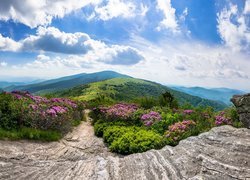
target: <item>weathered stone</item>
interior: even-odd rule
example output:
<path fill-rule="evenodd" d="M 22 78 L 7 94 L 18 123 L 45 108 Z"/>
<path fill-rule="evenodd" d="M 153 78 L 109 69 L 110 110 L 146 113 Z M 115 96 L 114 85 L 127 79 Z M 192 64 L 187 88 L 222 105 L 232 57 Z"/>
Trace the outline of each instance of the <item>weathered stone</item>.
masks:
<path fill-rule="evenodd" d="M 240 121 L 244 124 L 245 127 L 250 128 L 250 92 L 249 94 L 241 95 L 237 95 L 233 96 L 233 98 L 231 100 L 236 107 L 237 109 L 237 113 L 238 111 Z"/>
<path fill-rule="evenodd" d="M 0 141 L 0 179 L 42 179 L 65 179 L 98 180 L 136 180 L 153 179 L 165 180 L 169 179 L 173 180 L 192 179 L 190 180 L 213 179 L 225 180 L 236 179 L 250 179 L 250 130 L 245 128 L 237 129 L 230 126 L 223 126 L 214 128 L 208 132 L 195 137 L 191 137 L 182 141 L 176 147 L 166 146 L 160 150 L 153 150 L 143 153 L 134 154 L 126 156 L 120 156 L 109 152 L 101 139 L 94 136 L 93 129 L 89 122 L 84 122 L 65 138 L 58 142 L 46 143 L 27 141 Z"/>

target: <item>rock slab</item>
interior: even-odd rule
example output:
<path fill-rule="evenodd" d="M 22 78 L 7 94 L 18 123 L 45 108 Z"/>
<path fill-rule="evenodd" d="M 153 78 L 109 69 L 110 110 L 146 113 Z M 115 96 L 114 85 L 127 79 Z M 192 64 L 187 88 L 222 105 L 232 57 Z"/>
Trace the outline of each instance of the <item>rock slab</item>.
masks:
<path fill-rule="evenodd" d="M 243 123 L 246 128 L 250 128 L 250 93 L 243 95 L 237 95 L 233 96 L 233 98 L 231 100 L 236 107 L 237 109 L 237 113 L 238 111 L 240 121 Z"/>
<path fill-rule="evenodd" d="M 158 180 L 180 180 L 184 179 L 197 180 L 215 179 L 222 180 L 241 179 L 243 180 L 250 179 L 250 130 L 245 128 L 237 129 L 230 126 L 223 126 L 214 128 L 208 132 L 195 137 L 191 137 L 180 142 L 176 147 L 166 146 L 160 150 L 151 150 L 144 153 L 140 153 L 127 156 L 120 156 L 112 153 L 106 148 L 101 139 L 94 136 L 92 127 L 89 122 L 84 122 L 72 133 L 59 142 L 46 143 L 26 141 L 0 141 L 0 179 L 21 179 L 25 180 L 30 179 L 42 180 L 47 179 L 65 179 L 98 180 Z"/>

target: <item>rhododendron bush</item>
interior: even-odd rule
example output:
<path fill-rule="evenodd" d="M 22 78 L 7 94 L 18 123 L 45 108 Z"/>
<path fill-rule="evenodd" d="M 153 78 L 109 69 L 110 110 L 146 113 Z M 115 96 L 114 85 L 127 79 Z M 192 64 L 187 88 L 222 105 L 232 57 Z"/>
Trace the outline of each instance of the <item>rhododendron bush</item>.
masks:
<path fill-rule="evenodd" d="M 36 129 L 47 130 L 55 130 L 60 132 L 65 133 L 71 129 L 73 121 L 82 119 L 83 115 L 83 105 L 79 103 L 73 101 L 69 99 L 61 98 L 53 98 L 49 99 L 44 97 L 38 96 L 34 96 L 28 92 L 14 91 L 10 93 L 5 92 L 0 95 L 0 128 L 7 129 L 17 129 L 23 127 L 27 127 Z"/>
<path fill-rule="evenodd" d="M 234 110 L 230 109 L 225 112 L 216 112 L 212 109 L 203 107 L 195 108 L 190 107 L 186 108 L 173 109 L 166 107 L 154 106 L 153 108 L 145 109 L 135 104 L 119 103 L 108 107 L 101 106 L 93 109 L 92 115 L 95 133 L 98 137 L 103 137 L 105 141 L 112 151 L 124 154 L 128 154 L 145 151 L 153 148 L 154 149 L 160 148 L 166 145 L 177 145 L 179 141 L 188 137 L 200 134 L 200 133 L 208 131 L 215 126 L 226 125 L 233 125 L 238 121 Z"/>

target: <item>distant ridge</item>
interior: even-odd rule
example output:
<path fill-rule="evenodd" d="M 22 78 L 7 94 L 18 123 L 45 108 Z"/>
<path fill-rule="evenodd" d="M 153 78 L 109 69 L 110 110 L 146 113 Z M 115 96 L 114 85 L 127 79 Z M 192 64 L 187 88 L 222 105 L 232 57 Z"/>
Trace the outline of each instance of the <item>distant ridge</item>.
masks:
<path fill-rule="evenodd" d="M 171 88 L 176 90 L 179 91 L 184 92 L 191 95 L 198 96 L 202 98 L 210 99 L 211 100 L 220 101 L 228 105 L 230 105 L 231 104 L 230 99 L 232 96 L 237 94 L 240 95 L 246 93 L 243 91 L 234 89 L 224 88 L 211 88 L 195 87 L 191 87 L 175 86 L 171 86 Z"/>
<path fill-rule="evenodd" d="M 130 77 L 113 71 L 101 71 L 103 72 L 89 73 L 91 74 L 83 73 L 59 78 L 45 81 L 38 83 L 28 85 L 14 86 L 4 88 L 5 91 L 19 90 L 26 91 L 37 94 L 43 94 L 53 92 L 55 92 L 59 90 L 68 89 L 76 86 L 104 80 L 120 77 Z"/>

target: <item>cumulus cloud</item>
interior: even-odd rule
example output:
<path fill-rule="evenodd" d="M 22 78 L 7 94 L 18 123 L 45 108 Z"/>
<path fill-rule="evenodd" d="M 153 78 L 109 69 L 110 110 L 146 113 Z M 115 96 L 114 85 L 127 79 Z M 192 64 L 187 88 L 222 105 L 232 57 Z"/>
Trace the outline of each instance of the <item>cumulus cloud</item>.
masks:
<path fill-rule="evenodd" d="M 36 58 L 36 60 L 41 61 L 45 61 L 50 60 L 50 57 L 42 54 L 39 54 Z"/>
<path fill-rule="evenodd" d="M 155 44 L 140 37 L 134 36 L 132 43 L 136 45 L 135 47 L 141 51 L 146 60 L 128 69 L 127 70 L 131 76 L 157 81 L 166 84 L 175 84 L 187 86 L 193 86 L 216 87 L 220 86 L 236 88 L 249 88 L 249 83 L 250 73 L 249 69 L 250 65 L 249 56 L 242 52 L 236 52 L 223 46 L 211 46 L 192 41 L 184 41 L 178 42 L 177 40 L 174 42 L 168 39 L 162 39 L 162 41 Z"/>
<path fill-rule="evenodd" d="M 148 10 L 148 7 L 142 3 L 137 3 L 134 1 L 114 0 L 108 0 L 110 1 L 105 1 L 102 3 L 95 6 L 94 12 L 90 15 L 89 20 L 96 18 L 100 19 L 104 21 L 110 20 L 114 18 L 120 17 L 125 18 L 131 18 L 139 15 L 140 16 L 145 16 Z"/>
<path fill-rule="evenodd" d="M 187 69 L 191 68 L 191 66 L 190 61 L 188 56 L 182 55 L 177 54 L 176 56 L 175 54 L 174 60 L 171 61 L 175 69 L 182 71 L 186 71 Z"/>
<path fill-rule="evenodd" d="M 8 64 L 7 63 L 3 61 L 4 62 L 0 62 L 0 67 L 6 67 Z"/>
<path fill-rule="evenodd" d="M 31 35 L 24 39 L 17 42 L 9 38 L 5 38 L 0 35 L 0 50 L 5 51 L 12 51 L 41 52 L 39 51 L 48 52 L 66 54 L 82 55 L 86 55 L 86 59 L 87 58 L 116 65 L 118 64 L 123 65 L 132 65 L 137 63 L 144 59 L 139 51 L 134 48 L 128 46 L 114 45 L 108 45 L 103 42 L 96 40 L 90 38 L 87 34 L 79 32 L 73 33 L 68 33 L 62 32 L 58 29 L 53 27 L 43 28 L 45 27 L 39 27 L 37 31 L 36 35 Z M 49 57 L 40 54 L 37 58 L 40 60 L 47 60 Z"/>
<path fill-rule="evenodd" d="M 217 14 L 218 18 L 218 24 L 217 29 L 218 27 L 218 33 L 220 34 L 221 38 L 227 47 L 230 47 L 232 50 L 237 51 L 249 51 L 250 49 L 250 32 L 247 21 L 247 17 L 244 13 L 239 11 L 237 5 L 230 4 L 229 8 L 224 8 L 221 12 Z M 244 12 L 247 13 L 248 11 L 249 1 L 246 1 L 245 8 Z"/>
<path fill-rule="evenodd" d="M 3 37 L 0 33 L 0 51 L 17 51 L 19 48 L 20 50 L 21 44 L 13 40 L 8 37 Z"/>
<path fill-rule="evenodd" d="M 86 6 L 90 4 L 94 4 L 94 5 L 98 4 L 102 1 L 100 0 L 93 1 L 91 0 L 59 0 L 61 1 L 55 0 L 41 0 L 37 1 L 29 0 L 1 0 L 0 3 L 0 20 L 4 20 L 6 21 L 11 19 L 15 21 L 15 22 L 19 22 L 24 24 L 32 28 L 34 28 L 40 25 L 49 25 L 54 17 L 58 18 L 62 18 L 63 17 L 67 14 Z"/>
<path fill-rule="evenodd" d="M 178 30 L 178 24 L 177 19 L 175 13 L 175 8 L 173 8 L 171 4 L 171 0 L 157 0 L 157 8 L 162 11 L 163 15 L 164 15 L 164 19 L 160 22 L 160 24 L 157 28 L 157 30 L 166 29 L 164 28 L 168 29 L 173 32 L 177 32 Z"/>
<path fill-rule="evenodd" d="M 62 32 L 58 29 L 53 27 L 43 28 L 45 27 L 39 27 L 35 36 L 33 35 L 30 36 L 21 41 L 22 45 L 21 50 L 28 51 L 34 51 L 38 50 L 54 52 L 60 53 L 71 54 L 84 54 L 86 53 L 93 48 L 91 43 L 92 41 L 88 35 L 84 33 L 76 32 L 78 33 L 68 33 Z"/>
<path fill-rule="evenodd" d="M 126 18 L 135 16 L 136 5 L 134 3 L 130 2 L 126 2 L 126 3 L 120 0 L 111 0 L 107 1 L 106 5 L 100 7 L 96 7 L 95 10 L 95 11 L 98 15 L 100 19 L 104 20 L 108 20 L 119 16 Z"/>
<path fill-rule="evenodd" d="M 105 54 L 104 58 L 102 58 L 99 60 L 106 62 L 107 64 L 118 65 L 133 65 L 138 63 L 145 58 L 140 53 L 134 48 L 133 48 L 126 46 L 113 46 L 109 48 L 108 47 L 104 54 Z"/>

